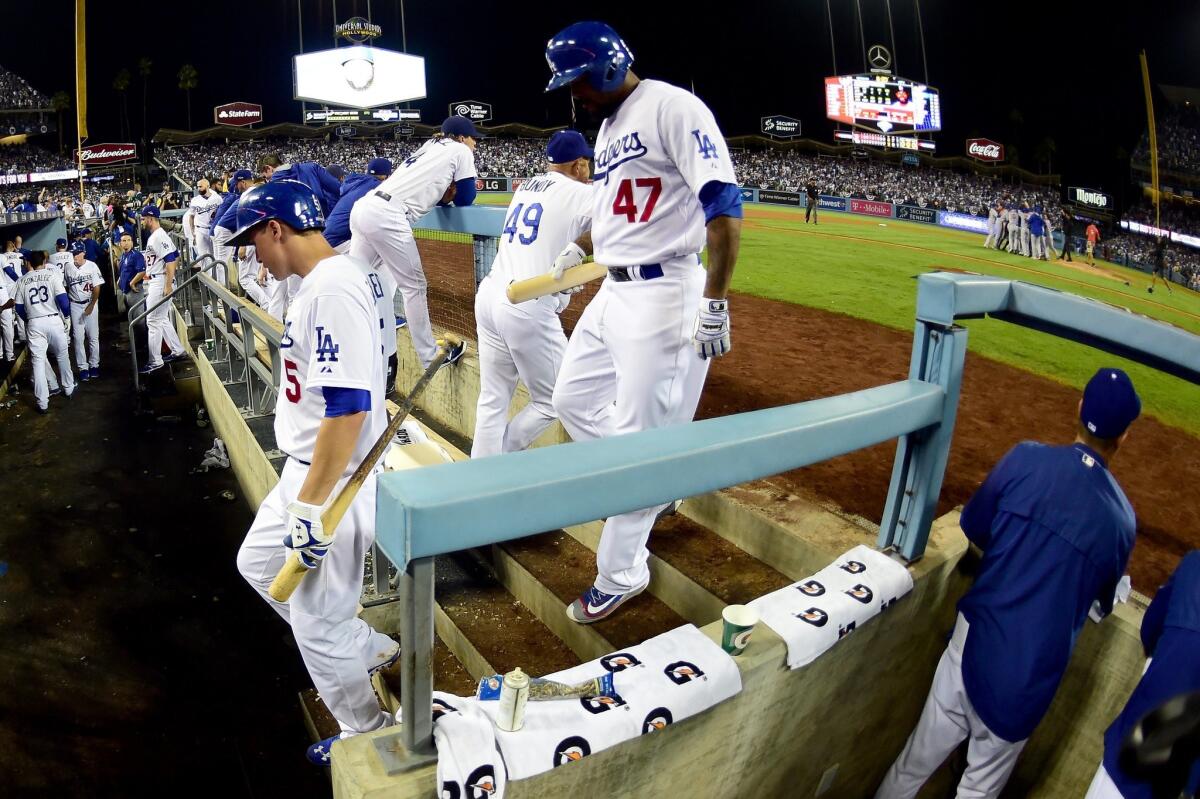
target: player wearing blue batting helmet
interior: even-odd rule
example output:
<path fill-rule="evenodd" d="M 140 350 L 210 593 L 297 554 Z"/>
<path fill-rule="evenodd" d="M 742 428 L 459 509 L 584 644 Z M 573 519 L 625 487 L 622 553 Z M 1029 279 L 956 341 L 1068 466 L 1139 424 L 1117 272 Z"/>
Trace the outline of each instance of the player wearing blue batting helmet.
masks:
<path fill-rule="evenodd" d="M 550 39 L 546 47 L 546 60 L 553 74 L 545 90 L 551 91 L 573 83 L 585 75 L 591 87 L 600 92 L 613 92 L 622 85 L 634 59 L 633 54 L 615 30 L 605 23 L 594 21 L 573 23 Z"/>
<path fill-rule="evenodd" d="M 282 180 L 252 187 L 242 194 L 238 202 L 236 218 L 237 230 L 227 244 L 237 247 L 253 244 L 253 235 L 257 227 L 270 221 L 276 221 L 296 231 L 323 230 L 325 226 L 325 219 L 316 196 L 308 186 L 298 181 Z"/>

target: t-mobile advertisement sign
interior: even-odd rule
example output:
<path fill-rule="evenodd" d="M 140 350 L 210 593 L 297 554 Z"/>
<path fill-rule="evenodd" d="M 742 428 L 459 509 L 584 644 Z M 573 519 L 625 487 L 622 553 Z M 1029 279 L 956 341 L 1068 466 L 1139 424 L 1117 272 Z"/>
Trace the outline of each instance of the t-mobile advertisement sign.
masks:
<path fill-rule="evenodd" d="M 890 203 L 856 199 L 850 199 L 849 204 L 849 210 L 853 213 L 882 217 L 892 217 L 892 206 Z"/>

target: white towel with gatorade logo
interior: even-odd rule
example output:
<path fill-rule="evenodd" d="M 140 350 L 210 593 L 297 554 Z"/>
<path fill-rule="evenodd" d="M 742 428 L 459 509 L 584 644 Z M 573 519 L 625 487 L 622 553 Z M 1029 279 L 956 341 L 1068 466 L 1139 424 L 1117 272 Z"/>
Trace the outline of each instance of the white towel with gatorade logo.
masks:
<path fill-rule="evenodd" d="M 480 711 L 478 701 L 435 691 L 433 697 L 434 742 L 438 752 L 437 774 L 438 796 L 444 799 L 503 799 L 507 777 L 503 761 L 496 746 L 495 729 L 490 718 Z"/>
<path fill-rule="evenodd" d="M 784 639 L 788 648 L 787 663 L 791 670 L 809 664 L 844 637 L 912 590 L 913 582 L 907 568 L 888 556 L 864 545 L 858 545 L 812 576 L 752 601 L 748 604 L 759 612 L 761 620 Z"/>

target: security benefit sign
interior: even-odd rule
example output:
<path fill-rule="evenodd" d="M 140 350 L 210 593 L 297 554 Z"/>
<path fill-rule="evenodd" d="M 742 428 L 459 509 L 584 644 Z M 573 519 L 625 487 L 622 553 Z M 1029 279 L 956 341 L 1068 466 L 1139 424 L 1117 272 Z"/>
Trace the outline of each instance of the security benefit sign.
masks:
<path fill-rule="evenodd" d="M 760 128 L 762 133 L 773 138 L 791 139 L 801 136 L 801 124 L 800 120 L 784 115 L 761 116 Z"/>
<path fill-rule="evenodd" d="M 1105 211 L 1109 211 L 1113 209 L 1112 197 L 1099 191 L 1078 187 L 1069 187 L 1067 197 L 1068 201 L 1088 208 Z"/>
<path fill-rule="evenodd" d="M 214 123 L 219 125 L 238 126 L 247 126 L 262 122 L 263 116 L 263 110 L 261 105 L 247 102 L 234 102 L 214 107 Z"/>
<path fill-rule="evenodd" d="M 456 101 L 449 104 L 449 115 L 456 115 L 466 117 L 474 123 L 490 121 L 493 117 L 491 104 L 472 100 Z"/>

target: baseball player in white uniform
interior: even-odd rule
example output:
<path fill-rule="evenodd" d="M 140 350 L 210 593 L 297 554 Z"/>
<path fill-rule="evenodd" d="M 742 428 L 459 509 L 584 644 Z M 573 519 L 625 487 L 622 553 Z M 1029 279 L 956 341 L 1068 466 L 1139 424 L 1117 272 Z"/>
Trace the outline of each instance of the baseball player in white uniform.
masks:
<path fill-rule="evenodd" d="M 407 325 L 417 355 L 426 368 L 432 361 L 437 350 L 430 319 L 426 294 L 426 281 L 411 225 L 450 195 L 456 206 L 471 205 L 476 193 L 474 151 L 479 134 L 466 117 L 452 116 L 443 121 L 441 135 L 428 141 L 395 168 L 390 177 L 375 190 L 369 192 L 352 207 L 350 218 L 351 240 L 350 254 L 356 259 L 375 266 L 382 264 L 390 273 L 402 295 Z M 466 349 L 464 342 L 450 352 L 445 363 L 456 363 Z"/>
<path fill-rule="evenodd" d="M 554 421 L 553 390 L 567 343 L 558 315 L 564 309 L 571 295 L 564 292 L 513 305 L 504 294 L 509 283 L 539 276 L 566 244 L 574 241 L 591 227 L 592 200 L 589 182 L 592 149 L 582 134 L 574 130 L 556 132 L 547 143 L 547 172 L 524 182 L 510 203 L 495 262 L 476 293 L 475 307 L 481 385 L 471 454 L 473 458 L 525 449 Z M 509 421 L 508 410 L 518 379 L 527 387 L 531 401 Z"/>
<path fill-rule="evenodd" d="M 727 293 L 738 251 L 742 218 L 741 198 L 725 141 L 709 109 L 692 93 L 656 80 L 640 80 L 629 68 L 634 58 L 618 34 L 602 22 L 581 22 L 570 26 L 551 39 L 545 53 L 553 75 L 547 90 L 569 85 L 573 102 L 592 116 L 603 117 L 595 148 L 592 231 L 567 247 L 555 261 L 552 275 L 581 262 L 589 249 L 610 270 L 570 338 L 553 397 L 554 410 L 575 441 L 624 434 L 692 420 L 710 361 L 730 351 Z M 645 589 L 649 581 L 647 539 L 661 505 L 607 518 L 597 553 L 598 575 L 593 586 L 567 608 L 567 616 L 578 623 L 596 622 Z M 701 266 L 700 251 L 707 245 L 709 260 L 707 271 Z"/>
<path fill-rule="evenodd" d="M 66 286 L 71 306 L 71 320 L 74 342 L 75 361 L 82 381 L 99 378 L 98 302 L 100 295 L 100 288 L 105 282 L 98 265 L 86 258 L 82 242 L 76 242 L 72 249 L 73 261 L 66 268 L 67 277 Z"/>
<path fill-rule="evenodd" d="M 68 245 L 67 240 L 63 238 L 59 238 L 56 242 L 56 251 L 48 256 L 48 268 L 54 269 L 65 286 L 66 274 L 66 269 L 73 261 L 73 256 L 68 250 Z"/>
<path fill-rule="evenodd" d="M 17 316 L 12 308 L 0 310 L 0 358 L 11 363 L 15 360 L 15 346 L 19 331 L 20 338 L 24 339 L 24 322 Z M 22 256 L 10 240 L 6 245 L 7 251 L 0 256 L 0 285 L 13 300 L 16 295 L 16 287 L 22 272 Z"/>
<path fill-rule="evenodd" d="M 331 744 L 338 737 L 371 731 L 390 723 L 372 688 L 369 674 L 399 657 L 399 645 L 357 617 L 365 554 L 374 541 L 376 477 L 369 476 L 335 532 L 325 533 L 320 515 L 339 483 L 353 473 L 387 425 L 383 373 L 378 355 L 381 341 L 373 287 L 353 259 L 335 253 L 321 234 L 325 221 L 316 194 L 299 181 L 283 180 L 251 188 L 241 197 L 233 245 L 254 244 L 258 256 L 278 280 L 295 274 L 303 282 L 288 312 L 281 347 L 282 363 L 274 427 L 277 446 L 289 456 L 278 483 L 262 503 L 237 557 L 239 572 L 290 625 L 315 687 L 344 732 L 309 748 L 309 760 L 329 766 Z M 285 604 L 269 599 L 269 585 L 288 555 L 290 547 L 312 571 Z"/>
<path fill-rule="evenodd" d="M 221 204 L 223 197 L 210 188 L 209 180 L 201 178 L 197 183 L 197 191 L 188 205 L 192 213 L 192 228 L 197 259 L 209 254 L 216 257 L 212 236 L 213 216 Z M 218 266 L 211 274 L 223 285 L 227 285 L 225 270 Z"/>
<path fill-rule="evenodd" d="M 1000 238 L 1001 226 L 1001 219 L 1000 215 L 1002 208 L 999 203 L 991 205 L 988 209 L 988 221 L 987 225 L 988 233 L 983 246 L 990 249 L 997 246 Z"/>
<path fill-rule="evenodd" d="M 141 224 L 149 233 L 143 252 L 146 263 L 145 279 L 147 283 L 146 307 L 150 308 L 173 291 L 175 268 L 179 253 L 161 226 L 159 208 L 149 205 L 142 209 Z M 164 365 L 164 358 L 160 352 L 164 339 L 171 351 L 165 360 L 172 361 L 185 357 L 184 347 L 175 329 L 171 315 L 174 301 L 167 301 L 156 308 L 147 315 L 148 347 L 148 362 L 140 371 L 145 374 Z"/>
<path fill-rule="evenodd" d="M 195 245 L 195 239 L 194 222 L 195 212 L 189 201 L 189 204 L 181 218 L 181 225 L 184 238 L 190 255 L 193 261 L 198 258 Z"/>
<path fill-rule="evenodd" d="M 1020 226 L 1021 218 L 1019 213 L 1015 206 L 1009 208 L 1007 213 L 1008 231 L 1008 243 L 1007 252 L 1014 254 L 1019 253 L 1020 239 Z"/>
<path fill-rule="evenodd" d="M 47 377 L 48 370 L 47 355 L 55 359 L 63 392 L 70 398 L 74 392 L 75 384 L 69 361 L 67 335 L 70 313 L 66 290 L 56 272 L 45 266 L 46 253 L 36 250 L 30 256 L 31 270 L 23 275 L 18 283 L 15 299 L 15 310 L 26 322 L 36 405 L 40 413 L 47 413 L 50 392 Z"/>

